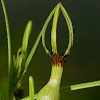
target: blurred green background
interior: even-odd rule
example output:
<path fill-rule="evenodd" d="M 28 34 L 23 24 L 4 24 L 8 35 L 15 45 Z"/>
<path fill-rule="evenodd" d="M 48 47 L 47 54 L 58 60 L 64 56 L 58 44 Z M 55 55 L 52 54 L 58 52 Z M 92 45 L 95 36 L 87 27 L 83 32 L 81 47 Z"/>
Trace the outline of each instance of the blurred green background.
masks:
<path fill-rule="evenodd" d="M 67 58 L 64 66 L 64 70 L 62 78 L 61 87 L 69 86 L 69 85 L 86 82 L 91 81 L 100 80 L 100 44 L 99 46 L 100 40 L 100 0 L 4 0 L 5 2 L 6 7 L 8 15 L 11 34 L 12 55 L 16 54 L 17 50 L 21 47 L 24 30 L 26 25 L 29 20 L 33 20 L 33 26 L 32 33 L 29 40 L 28 53 L 29 53 L 41 29 L 46 19 L 51 11 L 56 5 L 60 1 L 67 11 L 72 21 L 74 29 L 74 44 L 69 57 Z M 28 96 L 28 78 L 30 75 L 33 76 L 35 83 L 35 93 L 36 93 L 46 84 L 49 79 L 51 70 L 51 61 L 47 54 L 45 53 L 40 40 L 40 42 L 36 51 L 30 63 L 27 71 L 22 81 L 22 87 L 24 91 L 24 97 Z M 7 41 L 5 23 L 1 3 L 0 4 L 0 86 L 2 83 L 4 87 L 6 86 L 7 74 L 8 67 L 7 56 Z M 64 91 L 65 92 L 61 92 L 61 100 L 99 100 L 100 96 L 100 87 L 94 87 L 96 88 L 91 88 L 87 89 L 68 92 Z M 57 35 L 58 51 L 61 56 L 65 51 L 67 47 L 68 41 L 68 31 L 66 23 L 62 13 L 60 13 L 59 21 L 58 24 Z M 46 31 L 46 42 L 47 46 L 51 51 L 50 40 L 50 33 L 51 31 L 52 19 Z"/>

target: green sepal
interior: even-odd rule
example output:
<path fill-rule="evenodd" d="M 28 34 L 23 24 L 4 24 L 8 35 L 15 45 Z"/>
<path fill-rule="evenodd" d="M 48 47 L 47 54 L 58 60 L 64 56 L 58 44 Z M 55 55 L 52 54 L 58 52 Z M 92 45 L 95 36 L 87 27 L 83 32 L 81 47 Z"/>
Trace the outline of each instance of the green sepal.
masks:
<path fill-rule="evenodd" d="M 55 11 L 52 25 L 51 38 L 51 43 L 53 55 L 55 53 L 57 53 L 57 49 L 56 38 L 56 33 L 57 25 L 59 14 L 59 3 L 58 3 Z"/>
<path fill-rule="evenodd" d="M 48 49 L 46 48 L 45 41 L 45 32 L 50 20 L 51 20 L 52 17 L 55 11 L 56 7 L 51 11 L 51 12 L 48 17 L 43 27 L 41 33 L 42 31 L 42 44 L 47 54 L 49 53 Z"/>
<path fill-rule="evenodd" d="M 68 55 L 70 52 L 70 50 L 73 44 L 73 28 L 72 24 L 71 19 L 70 19 L 68 14 L 64 7 L 63 7 L 61 3 L 59 4 L 60 6 L 60 8 L 65 18 L 66 22 L 68 26 L 69 34 L 69 42 L 67 50 L 65 51 L 65 55 Z"/>

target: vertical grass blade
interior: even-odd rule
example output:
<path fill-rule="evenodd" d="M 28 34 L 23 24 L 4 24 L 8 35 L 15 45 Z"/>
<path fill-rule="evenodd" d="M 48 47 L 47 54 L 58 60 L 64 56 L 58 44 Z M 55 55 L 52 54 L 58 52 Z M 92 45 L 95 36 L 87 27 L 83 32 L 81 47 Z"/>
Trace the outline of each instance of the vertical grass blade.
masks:
<path fill-rule="evenodd" d="M 69 34 L 69 42 L 68 47 L 65 53 L 65 55 L 68 55 L 70 52 L 70 50 L 73 44 L 73 30 L 72 23 L 68 15 L 68 14 L 65 9 L 60 2 L 60 7 L 63 14 L 65 18 L 66 22 L 68 26 Z"/>
<path fill-rule="evenodd" d="M 7 33 L 8 45 L 8 64 L 9 62 L 8 67 L 9 65 L 8 74 L 10 78 L 11 65 L 11 46 L 10 33 L 9 25 L 8 20 L 7 14 L 4 2 L 3 0 L 1 0 L 1 1 L 3 8 L 5 19 L 6 27 Z"/>
<path fill-rule="evenodd" d="M 28 42 L 29 38 L 32 28 L 32 21 L 29 21 L 26 27 L 23 38 L 22 45 L 22 52 L 26 53 L 25 52 L 27 51 Z"/>
<path fill-rule="evenodd" d="M 29 78 L 29 96 L 30 100 L 34 100 L 34 81 L 31 75 Z"/>

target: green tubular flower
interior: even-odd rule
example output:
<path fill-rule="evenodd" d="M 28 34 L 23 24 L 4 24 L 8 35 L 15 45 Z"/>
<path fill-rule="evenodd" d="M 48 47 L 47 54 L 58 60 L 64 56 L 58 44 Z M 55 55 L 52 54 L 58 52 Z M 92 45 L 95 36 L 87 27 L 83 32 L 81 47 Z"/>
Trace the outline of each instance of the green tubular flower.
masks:
<path fill-rule="evenodd" d="M 42 35 L 42 43 L 44 47 L 45 51 L 48 51 L 48 53 L 50 56 L 52 61 L 52 67 L 51 76 L 48 82 L 39 92 L 37 96 L 37 99 L 35 100 L 59 100 L 59 92 L 61 79 L 62 75 L 64 62 L 67 55 L 69 55 L 70 50 L 73 44 L 73 29 L 71 21 L 66 11 L 62 5 L 60 4 L 62 3 L 58 3 L 56 7 L 55 8 L 54 16 L 53 21 L 51 35 L 51 43 L 53 55 L 51 56 L 49 53 L 49 52 L 45 45 L 45 30 L 44 33 Z M 68 47 L 65 53 L 62 57 L 59 56 L 57 52 L 56 36 L 56 33 L 57 25 L 59 14 L 59 10 L 61 9 L 64 16 L 66 20 L 68 26 L 69 32 L 69 42 Z"/>
<path fill-rule="evenodd" d="M 58 100 L 59 98 L 59 91 L 61 79 L 63 70 L 63 66 L 64 62 L 65 59 L 60 57 L 55 53 L 56 54 L 53 54 L 52 58 L 51 56 L 52 62 L 52 68 L 50 80 L 48 82 L 45 86 L 46 87 L 43 87 L 40 91 L 37 96 L 37 100 Z"/>

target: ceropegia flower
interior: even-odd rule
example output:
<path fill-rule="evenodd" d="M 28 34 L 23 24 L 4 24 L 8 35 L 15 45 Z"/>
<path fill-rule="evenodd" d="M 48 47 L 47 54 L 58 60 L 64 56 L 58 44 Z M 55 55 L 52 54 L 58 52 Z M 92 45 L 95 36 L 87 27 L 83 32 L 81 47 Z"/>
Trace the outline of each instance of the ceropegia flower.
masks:
<path fill-rule="evenodd" d="M 42 35 L 42 43 L 47 54 L 49 54 L 51 58 L 52 62 L 52 67 L 51 76 L 48 82 L 39 92 L 37 96 L 37 99 L 35 100 L 58 100 L 59 98 L 59 91 L 61 79 L 62 75 L 64 62 L 67 55 L 69 55 L 70 50 L 73 44 L 73 30 L 71 21 L 66 11 L 62 5 L 63 4 L 59 3 L 57 5 L 51 13 L 53 12 L 54 14 L 53 22 L 52 26 L 51 37 L 51 42 L 52 50 L 53 54 L 51 56 L 50 53 L 47 49 L 45 43 L 45 29 Z M 57 24 L 59 13 L 59 12 L 60 8 L 66 20 L 68 26 L 69 32 L 69 42 L 67 50 L 66 50 L 64 55 L 61 58 L 57 52 L 56 34 Z"/>

